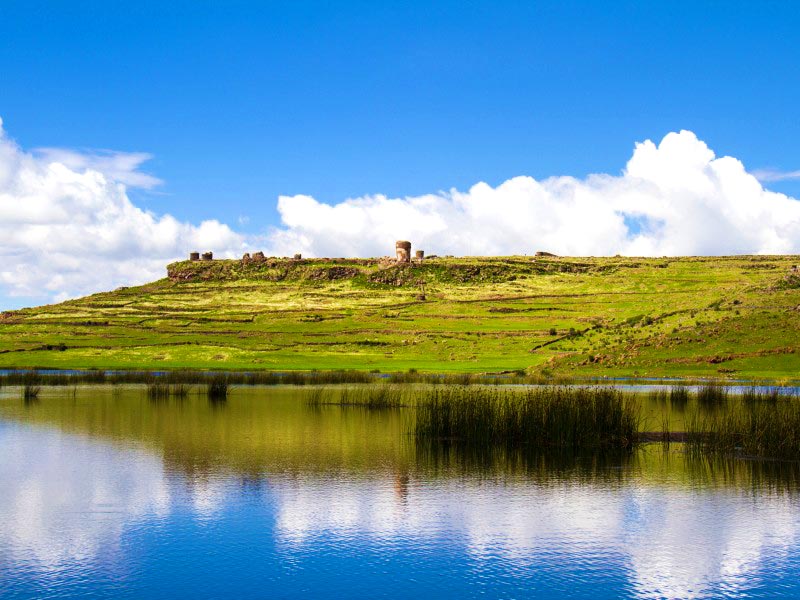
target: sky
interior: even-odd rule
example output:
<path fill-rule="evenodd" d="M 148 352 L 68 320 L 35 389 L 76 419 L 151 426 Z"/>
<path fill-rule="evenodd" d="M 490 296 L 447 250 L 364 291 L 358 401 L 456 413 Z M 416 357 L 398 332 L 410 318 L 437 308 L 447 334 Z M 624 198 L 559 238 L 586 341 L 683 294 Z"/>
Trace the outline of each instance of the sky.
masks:
<path fill-rule="evenodd" d="M 0 309 L 50 302 L 164 276 L 164 263 L 195 249 L 231 256 L 258 249 L 279 254 L 370 256 L 393 252 L 393 239 L 407 238 L 437 254 L 530 253 L 543 248 L 569 254 L 711 254 L 741 252 L 800 252 L 800 147 L 796 142 L 800 128 L 800 11 L 794 2 L 302 2 L 47 2 L 7 0 L 0 11 Z"/>

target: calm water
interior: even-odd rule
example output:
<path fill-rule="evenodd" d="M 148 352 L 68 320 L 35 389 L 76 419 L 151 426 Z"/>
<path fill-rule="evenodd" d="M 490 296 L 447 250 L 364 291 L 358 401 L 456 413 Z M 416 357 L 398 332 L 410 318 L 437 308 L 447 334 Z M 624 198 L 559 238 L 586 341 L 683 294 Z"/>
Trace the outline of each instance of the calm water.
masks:
<path fill-rule="evenodd" d="M 720 462 L 694 459 L 652 444 L 628 457 L 469 457 L 421 452 L 404 433 L 411 415 L 402 410 L 376 412 L 332 406 L 307 408 L 300 389 L 236 389 L 228 402 L 213 405 L 201 398 L 153 403 L 139 390 L 88 389 L 43 391 L 39 402 L 25 404 L 14 389 L 0 390 L 0 598 L 129 597 L 133 598 L 312 597 L 370 598 L 381 597 L 523 598 L 800 597 L 800 476 L 795 466 L 736 461 Z M 656 415 L 661 407 L 647 406 Z"/>

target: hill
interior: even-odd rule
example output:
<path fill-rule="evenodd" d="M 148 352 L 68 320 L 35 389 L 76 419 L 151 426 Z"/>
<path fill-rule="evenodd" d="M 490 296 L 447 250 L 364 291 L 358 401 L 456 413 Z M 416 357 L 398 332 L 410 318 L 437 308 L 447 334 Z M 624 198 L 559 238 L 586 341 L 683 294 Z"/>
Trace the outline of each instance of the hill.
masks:
<path fill-rule="evenodd" d="M 339 369 L 495 372 L 525 369 L 532 373 L 574 376 L 704 376 L 790 378 L 800 373 L 800 274 L 793 268 L 800 260 L 794 255 L 641 259 L 532 257 L 434 258 L 410 265 L 375 259 L 291 259 L 185 261 L 169 265 L 167 278 L 142 286 L 120 289 L 54 305 L 3 313 L 0 317 L 0 367 L 160 369 Z"/>

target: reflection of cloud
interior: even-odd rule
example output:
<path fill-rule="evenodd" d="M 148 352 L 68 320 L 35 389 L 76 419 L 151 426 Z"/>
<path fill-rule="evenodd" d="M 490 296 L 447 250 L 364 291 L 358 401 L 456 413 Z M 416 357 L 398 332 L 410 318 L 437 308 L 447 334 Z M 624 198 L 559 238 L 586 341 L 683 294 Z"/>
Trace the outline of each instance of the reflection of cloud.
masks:
<path fill-rule="evenodd" d="M 230 482 L 226 479 L 214 477 L 208 478 L 199 478 L 191 482 L 188 492 L 190 496 L 192 506 L 196 514 L 207 519 L 216 515 L 223 511 L 227 502 L 229 502 Z"/>
<path fill-rule="evenodd" d="M 266 557 L 293 558 L 313 561 L 317 552 L 330 557 L 345 549 L 360 559 L 371 549 L 389 550 L 395 556 L 430 559 L 437 563 L 452 561 L 459 576 L 472 567 L 492 575 L 496 568 L 525 578 L 548 577 L 559 584 L 572 581 L 584 592 L 591 576 L 626 578 L 626 593 L 645 598 L 744 594 L 766 575 L 796 559 L 798 535 L 797 501 L 779 494 L 747 495 L 727 489 L 688 489 L 635 479 L 618 486 L 563 479 L 543 485 L 521 478 L 471 480 L 460 478 L 421 481 L 391 472 L 364 477 L 295 475 L 272 475 L 264 486 L 246 488 L 238 477 L 212 470 L 200 477 L 171 481 L 159 459 L 133 446 L 123 449 L 85 437 L 0 423 L 0 565 L 29 565 L 44 576 L 61 576 L 77 563 L 129 566 L 122 537 L 133 529 L 152 543 L 162 532 L 168 537 L 195 524 L 213 523 L 220 542 L 235 547 L 244 539 L 241 526 L 243 516 L 254 529 L 268 523 L 264 533 L 271 536 Z M 246 506 L 255 490 L 264 501 L 259 507 Z"/>
<path fill-rule="evenodd" d="M 444 482 L 410 485 L 405 499 L 393 493 L 392 479 L 339 481 L 308 480 L 273 483 L 272 492 L 278 496 L 277 530 L 279 539 L 290 548 L 332 540 L 363 539 L 376 542 L 409 538 L 416 547 L 426 547 L 434 540 L 447 540 L 478 561 L 496 560 L 511 561 L 519 568 L 551 564 L 555 569 L 612 556 L 621 557 L 635 594 L 640 597 L 698 597 L 720 590 L 732 593 L 751 586 L 767 560 L 784 557 L 794 546 L 799 534 L 792 500 L 767 495 L 757 502 L 735 493 L 717 490 L 694 492 L 656 486 L 628 486 L 617 489 L 575 484 L 544 488 L 528 484 Z M 612 571 L 620 566 L 594 563 L 595 569 Z"/>
<path fill-rule="evenodd" d="M 792 500 L 778 497 L 761 498 L 757 501 L 724 491 L 702 494 L 673 490 L 659 497 L 656 490 L 645 490 L 637 500 L 640 510 L 639 516 L 626 522 L 627 543 L 637 591 L 641 597 L 696 597 L 718 587 L 730 594 L 752 587 L 767 557 L 779 557 L 794 546 L 798 537 L 798 525 Z"/>
<path fill-rule="evenodd" d="M 0 550 L 9 552 L 15 561 L 31 561 L 44 570 L 56 569 L 69 562 L 86 560 L 97 556 L 101 549 L 115 548 L 124 529 L 138 520 L 164 516 L 170 511 L 171 495 L 159 460 L 144 452 L 118 450 L 81 437 L 27 429 L 22 431 L 0 423 L 0 455 L 4 456 L 0 464 L 0 514 L 3 518 L 3 525 L 0 529 Z"/>

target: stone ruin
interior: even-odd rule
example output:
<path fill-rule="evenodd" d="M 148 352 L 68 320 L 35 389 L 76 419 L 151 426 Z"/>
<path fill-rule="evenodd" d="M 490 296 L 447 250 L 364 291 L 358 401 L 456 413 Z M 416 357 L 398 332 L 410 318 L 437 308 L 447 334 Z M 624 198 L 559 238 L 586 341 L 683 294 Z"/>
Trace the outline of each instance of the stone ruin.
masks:
<path fill-rule="evenodd" d="M 403 263 L 409 263 L 411 259 L 411 243 L 408 241 L 401 240 L 396 242 L 396 261 Z"/>
<path fill-rule="evenodd" d="M 416 250 L 412 260 L 411 247 L 411 242 L 403 240 L 396 241 L 396 253 L 394 262 L 401 263 L 422 262 L 425 258 L 425 254 L 424 250 Z M 241 259 L 242 263 L 247 264 L 253 262 L 263 262 L 267 260 L 265 253 L 260 251 L 252 253 L 244 253 Z M 189 253 L 189 261 L 214 261 L 212 252 L 201 253 L 194 251 Z M 299 261 L 302 260 L 302 254 L 296 252 L 291 260 Z M 322 258 L 317 260 L 328 262 L 334 262 L 348 259 L 326 259 Z M 391 257 L 385 257 L 380 261 L 385 261 L 392 262 Z"/>
<path fill-rule="evenodd" d="M 202 260 L 205 261 L 209 261 L 213 260 L 213 252 L 206 252 L 201 255 L 199 252 L 194 251 L 189 253 L 189 261 L 198 261 Z"/>

